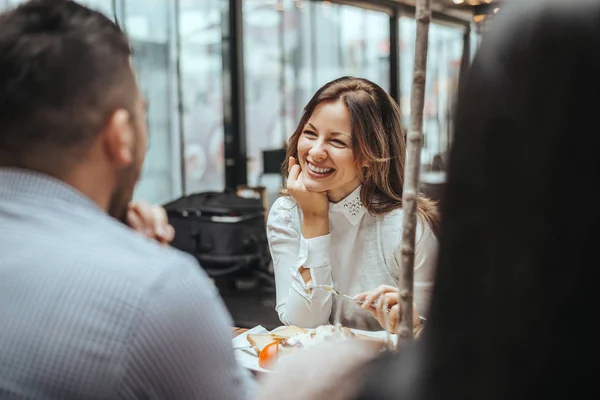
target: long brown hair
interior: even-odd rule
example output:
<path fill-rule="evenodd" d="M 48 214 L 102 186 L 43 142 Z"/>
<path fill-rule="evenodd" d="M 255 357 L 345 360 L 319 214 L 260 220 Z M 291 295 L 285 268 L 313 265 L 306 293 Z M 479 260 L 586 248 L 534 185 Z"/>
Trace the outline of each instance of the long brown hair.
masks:
<path fill-rule="evenodd" d="M 299 156 L 297 147 L 300 135 L 316 107 L 322 102 L 343 101 L 351 114 L 352 145 L 356 165 L 360 167 L 362 186 L 360 196 L 363 205 L 373 215 L 382 215 L 402 207 L 402 200 L 405 157 L 405 132 L 401 120 L 399 107 L 387 92 L 376 84 L 366 79 L 346 76 L 327 83 L 317 91 L 305 107 L 299 123 L 289 141 L 286 159 L 282 167 L 282 175 L 287 179 L 289 158 Z M 436 202 L 420 195 L 418 203 L 419 217 L 430 225 L 432 231 L 437 232 L 439 217 Z"/>

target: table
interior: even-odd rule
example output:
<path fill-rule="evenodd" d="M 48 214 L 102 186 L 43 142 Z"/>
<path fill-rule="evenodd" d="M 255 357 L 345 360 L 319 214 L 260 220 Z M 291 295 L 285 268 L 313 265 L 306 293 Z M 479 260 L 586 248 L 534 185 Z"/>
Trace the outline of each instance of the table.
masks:
<path fill-rule="evenodd" d="M 232 327 L 232 337 L 234 338 L 249 330 L 246 328 Z M 413 333 L 415 338 L 418 338 L 420 334 L 423 327 L 423 325 L 422 324 L 417 327 L 414 328 L 414 332 Z"/>

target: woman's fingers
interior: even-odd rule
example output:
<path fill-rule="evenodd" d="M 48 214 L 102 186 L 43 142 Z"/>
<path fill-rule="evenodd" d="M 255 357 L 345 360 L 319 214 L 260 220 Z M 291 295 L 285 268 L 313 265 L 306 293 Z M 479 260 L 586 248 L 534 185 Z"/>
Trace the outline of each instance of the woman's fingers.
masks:
<path fill-rule="evenodd" d="M 290 172 L 292 167 L 297 164 L 295 157 L 290 157 L 288 161 L 288 175 Z"/>
<path fill-rule="evenodd" d="M 389 325 L 389 329 L 392 333 L 396 333 L 396 327 L 400 318 L 401 312 L 398 295 L 398 289 L 391 286 L 383 285 L 372 291 L 361 293 L 355 296 L 355 299 L 364 301 L 360 307 L 370 312 L 378 321 L 385 330 L 386 320 Z M 375 297 L 378 293 L 379 297 Z"/>
<path fill-rule="evenodd" d="M 287 181 L 287 188 L 291 195 L 295 192 L 301 192 L 306 190 L 304 186 L 303 182 L 301 178 L 301 168 L 294 157 L 290 157 L 289 162 L 289 169 Z"/>
<path fill-rule="evenodd" d="M 373 305 L 375 298 L 369 294 L 365 296 L 361 305 L 359 306 L 362 308 L 366 310 L 373 308 L 372 304 Z"/>
<path fill-rule="evenodd" d="M 386 297 L 386 302 L 387 300 L 388 307 L 390 307 L 399 303 L 399 299 L 398 294 L 397 292 L 389 292 L 382 295 Z"/>
<path fill-rule="evenodd" d="M 360 293 L 354 296 L 354 299 L 360 302 L 364 300 L 368 293 L 369 292 L 362 292 L 364 293 Z"/>
<path fill-rule="evenodd" d="M 300 167 L 296 162 L 294 157 L 290 157 L 289 169 L 288 174 L 288 184 L 295 184 L 298 179 L 301 172 L 301 168 Z"/>
<path fill-rule="evenodd" d="M 365 296 L 364 301 L 362 305 L 362 307 L 366 309 L 367 308 L 372 307 L 372 305 L 378 301 L 382 294 L 377 290 L 373 290 L 375 291 L 370 292 Z"/>
<path fill-rule="evenodd" d="M 391 332 L 396 333 L 396 329 L 400 316 L 400 308 L 398 303 L 390 308 L 388 313 L 389 317 L 390 329 Z"/>
<path fill-rule="evenodd" d="M 387 285 L 381 285 L 373 290 L 367 293 L 364 298 L 364 302 L 362 305 L 363 308 L 366 309 L 373 303 L 383 295 L 386 294 L 395 295 L 397 296 L 399 289 L 393 286 Z"/>
<path fill-rule="evenodd" d="M 377 314 L 381 316 L 383 316 L 383 313 L 386 309 L 387 311 L 387 300 L 385 296 L 380 296 L 377 300 L 376 306 Z"/>

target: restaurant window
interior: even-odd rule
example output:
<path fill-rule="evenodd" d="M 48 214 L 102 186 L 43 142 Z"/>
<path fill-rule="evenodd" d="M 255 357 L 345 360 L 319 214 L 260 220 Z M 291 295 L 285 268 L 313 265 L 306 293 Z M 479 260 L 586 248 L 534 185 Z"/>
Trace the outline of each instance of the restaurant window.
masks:
<path fill-rule="evenodd" d="M 325 2 L 314 3 L 314 26 L 312 42 L 316 49 L 316 60 L 314 64 L 314 68 L 316 75 L 315 90 L 325 83 L 332 80 L 345 75 L 351 75 L 368 79 L 382 86 L 385 90 L 389 91 L 389 16 L 385 13 L 356 7 Z"/>
<path fill-rule="evenodd" d="M 453 113 L 463 51 L 465 29 L 462 27 L 450 26 L 432 22 L 430 26 L 429 36 L 425 99 L 423 118 L 423 129 L 424 139 L 421 157 L 422 166 L 425 170 L 432 168 L 435 160 L 441 156 L 445 157 L 452 140 L 452 129 Z M 412 83 L 415 42 L 416 23 L 413 18 L 400 17 L 400 67 L 401 105 L 403 120 L 406 127 L 410 129 L 410 99 Z"/>
<path fill-rule="evenodd" d="M 181 195 L 182 179 L 185 179 L 186 194 L 214 190 L 218 191 L 224 188 L 223 109 L 223 75 L 221 45 L 222 29 L 222 19 L 227 17 L 227 2 L 220 0 L 179 0 L 179 15 L 174 1 L 156 0 L 121 0 L 120 12 L 125 15 L 125 26 L 133 44 L 133 61 L 142 91 L 148 102 L 149 148 L 141 179 L 136 190 L 136 196 L 157 203 L 163 203 Z M 181 84 L 181 119 L 179 109 L 178 80 Z M 179 57 L 180 75 L 178 79 L 176 64 Z M 180 41 L 180 52 L 177 52 L 177 34 Z M 180 127 L 183 133 L 183 143 L 180 134 Z M 182 178 L 182 161 L 184 174 Z"/>
<path fill-rule="evenodd" d="M 141 91 L 148 103 L 148 120 L 149 146 L 142 172 L 133 197 L 143 199 L 153 203 L 165 203 L 180 194 L 180 182 L 177 131 L 174 120 L 176 109 L 174 86 L 172 17 L 173 13 L 172 2 L 160 0 L 151 1 L 143 0 L 78 0 L 82 4 L 101 12 L 113 21 L 116 17 L 120 25 L 128 32 L 133 48 L 133 64 Z M 5 6 L 14 6 L 24 1 L 21 0 L 6 0 Z"/>
<path fill-rule="evenodd" d="M 76 0 L 81 4 L 93 9 L 101 12 L 110 18 L 114 19 L 115 10 L 113 10 L 113 0 Z"/>
<path fill-rule="evenodd" d="M 180 0 L 180 30 L 181 50 L 180 54 L 184 120 L 186 189 L 188 193 L 222 190 L 225 186 L 224 171 L 223 91 L 222 35 L 222 19 L 228 17 L 227 1 L 219 0 Z"/>
<path fill-rule="evenodd" d="M 389 91 L 389 17 L 386 13 L 340 4 L 302 0 L 243 0 L 243 16 L 247 151 L 248 157 L 248 182 L 252 185 L 265 185 L 271 195 L 275 195 L 281 183 L 280 176 L 262 176 L 262 151 L 281 148 L 285 145 L 296 127 L 305 105 L 319 87 L 331 80 L 346 75 L 354 75 L 372 80 Z"/>
<path fill-rule="evenodd" d="M 174 8 L 172 2 L 137 0 L 127 0 L 123 3 L 117 2 L 117 16 L 130 38 L 133 49 L 133 64 L 141 91 L 148 105 L 147 116 L 149 144 L 140 180 L 133 197 L 147 200 L 152 203 L 164 203 L 180 195 L 179 148 L 176 120 L 176 99 L 174 62 L 172 54 L 174 38 L 173 25 Z"/>
<path fill-rule="evenodd" d="M 262 149 L 275 149 L 283 147 L 287 134 L 293 123 L 294 117 L 289 115 L 286 105 L 289 96 L 287 92 L 290 88 L 285 83 L 286 57 L 293 57 L 294 50 L 286 52 L 284 46 L 293 47 L 290 43 L 295 42 L 296 36 L 289 26 L 295 26 L 298 21 L 298 15 L 285 7 L 284 1 L 256 0 L 243 0 L 242 6 L 244 53 L 244 69 L 246 117 L 246 138 L 248 161 L 248 183 L 252 185 L 264 184 L 266 181 L 258 182 L 262 171 Z"/>

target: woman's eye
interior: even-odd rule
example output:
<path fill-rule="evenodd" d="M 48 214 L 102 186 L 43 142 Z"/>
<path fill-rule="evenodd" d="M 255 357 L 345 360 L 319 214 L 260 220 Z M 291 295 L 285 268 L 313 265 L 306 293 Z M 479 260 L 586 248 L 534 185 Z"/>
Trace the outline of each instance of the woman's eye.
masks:
<path fill-rule="evenodd" d="M 332 144 L 333 142 L 336 146 L 341 147 L 345 146 L 345 143 L 340 140 L 334 139 L 333 141 L 332 139 Z"/>
<path fill-rule="evenodd" d="M 303 132 L 305 136 L 313 137 L 317 137 L 316 133 L 311 131 L 306 130 Z"/>

